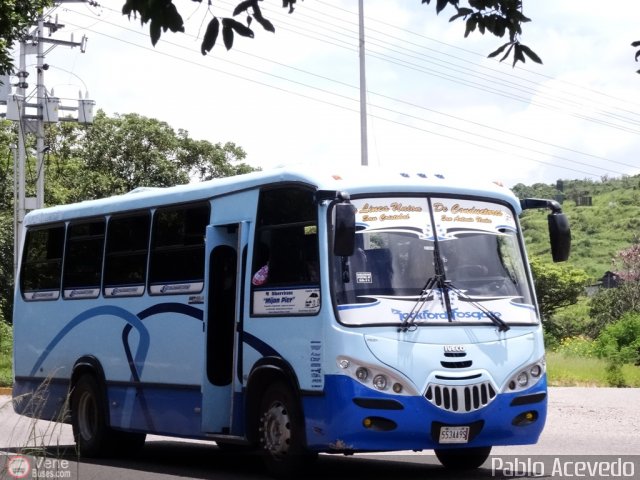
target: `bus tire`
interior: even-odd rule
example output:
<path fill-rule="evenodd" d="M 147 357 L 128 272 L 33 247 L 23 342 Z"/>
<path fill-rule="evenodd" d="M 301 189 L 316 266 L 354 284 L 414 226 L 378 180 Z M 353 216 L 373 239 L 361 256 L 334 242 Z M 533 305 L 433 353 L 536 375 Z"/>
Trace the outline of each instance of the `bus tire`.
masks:
<path fill-rule="evenodd" d="M 260 445 L 267 470 L 276 477 L 289 477 L 300 472 L 317 458 L 317 454 L 306 449 L 305 444 L 304 421 L 301 409 L 289 388 L 281 382 L 277 382 L 268 387 L 261 400 L 258 424 L 258 434 Z"/>
<path fill-rule="evenodd" d="M 486 461 L 489 456 L 491 451 L 491 447 L 477 447 L 473 448 L 445 449 L 435 449 L 435 454 L 440 462 L 445 468 L 453 470 L 466 470 L 475 469 L 481 466 Z"/>
<path fill-rule="evenodd" d="M 84 374 L 79 378 L 72 391 L 70 400 L 72 427 L 79 455 L 83 457 L 98 457 L 103 456 L 109 452 L 114 444 L 111 429 L 107 426 L 106 415 L 106 403 L 96 378 L 89 374 Z"/>

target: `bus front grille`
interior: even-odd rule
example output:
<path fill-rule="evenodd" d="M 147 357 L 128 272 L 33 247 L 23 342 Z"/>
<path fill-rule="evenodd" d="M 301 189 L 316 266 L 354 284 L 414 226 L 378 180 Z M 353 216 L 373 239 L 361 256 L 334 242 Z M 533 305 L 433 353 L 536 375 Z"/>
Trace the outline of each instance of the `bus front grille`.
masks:
<path fill-rule="evenodd" d="M 496 396 L 496 392 L 490 382 L 476 383 L 478 384 L 457 386 L 455 385 L 444 385 L 431 383 L 427 388 L 425 396 L 428 401 L 437 407 L 451 412 L 462 413 L 475 411 L 488 405 Z"/>

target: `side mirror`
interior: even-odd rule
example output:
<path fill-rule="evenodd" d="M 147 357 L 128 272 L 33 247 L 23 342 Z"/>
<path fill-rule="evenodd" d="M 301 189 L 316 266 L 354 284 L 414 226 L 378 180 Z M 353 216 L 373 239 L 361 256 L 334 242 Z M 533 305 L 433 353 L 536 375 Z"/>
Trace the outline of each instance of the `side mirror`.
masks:
<path fill-rule="evenodd" d="M 554 262 L 559 262 L 566 261 L 569 257 L 571 246 L 571 233 L 568 219 L 566 215 L 562 213 L 553 213 L 548 215 L 548 224 L 552 258 Z"/>
<path fill-rule="evenodd" d="M 350 203 L 343 202 L 335 205 L 334 209 L 335 213 L 335 224 L 333 250 L 334 255 L 343 257 L 350 256 L 354 253 L 355 247 L 355 236 L 356 226 L 355 218 L 356 208 Z"/>

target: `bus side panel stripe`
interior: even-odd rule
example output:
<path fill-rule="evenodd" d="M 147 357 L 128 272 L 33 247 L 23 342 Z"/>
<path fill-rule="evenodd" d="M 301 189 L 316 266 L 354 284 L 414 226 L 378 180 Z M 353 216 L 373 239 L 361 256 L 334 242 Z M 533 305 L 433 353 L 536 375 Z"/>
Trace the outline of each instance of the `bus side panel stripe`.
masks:
<path fill-rule="evenodd" d="M 46 359 L 61 340 L 77 326 L 86 321 L 101 315 L 108 315 L 120 318 L 136 329 L 140 335 L 140 339 L 135 358 L 135 363 L 139 365 L 141 370 L 144 364 L 149 348 L 150 341 L 149 332 L 138 317 L 124 309 L 114 306 L 100 306 L 88 310 L 80 314 L 70 321 L 51 341 L 46 347 L 34 365 L 29 376 L 35 376 Z"/>
<path fill-rule="evenodd" d="M 242 341 L 257 351 L 264 356 L 268 356 L 281 357 L 279 353 L 269 345 L 260 339 L 250 334 L 243 330 L 242 335 Z"/>

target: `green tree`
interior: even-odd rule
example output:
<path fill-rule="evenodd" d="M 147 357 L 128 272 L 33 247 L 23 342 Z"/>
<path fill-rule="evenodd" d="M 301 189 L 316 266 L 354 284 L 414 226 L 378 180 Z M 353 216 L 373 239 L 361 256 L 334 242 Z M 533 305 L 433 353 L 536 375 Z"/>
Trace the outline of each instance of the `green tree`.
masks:
<path fill-rule="evenodd" d="M 489 55 L 491 58 L 502 54 L 501 61 L 513 54 L 513 64 L 519 61 L 524 63 L 527 57 L 536 63 L 542 63 L 539 57 L 528 47 L 520 42 L 522 31 L 522 24 L 531 21 L 522 12 L 522 0 L 467 0 L 464 6 L 460 6 L 460 0 L 435 0 L 437 14 L 449 6 L 457 11 L 449 20 L 463 19 L 466 23 L 465 37 L 476 30 L 483 34 L 487 32 L 501 38 L 506 36 L 509 40 Z M 232 48 L 235 35 L 252 38 L 255 34 L 251 28 L 253 20 L 267 31 L 275 32 L 275 26 L 264 17 L 260 8 L 260 0 L 244 0 L 237 3 L 230 17 L 220 17 L 213 14 L 210 7 L 208 11 L 209 21 L 201 45 L 201 51 L 204 56 L 213 48 L 221 34 L 224 45 L 228 50 Z M 142 24 L 149 24 L 150 39 L 153 45 L 157 43 L 162 33 L 168 30 L 175 32 L 184 32 L 184 22 L 172 0 L 166 0 L 161 2 L 137 0 L 126 0 L 123 6 L 123 14 L 139 18 Z M 282 0 L 282 6 L 289 9 L 289 13 L 293 13 L 296 0 Z M 237 20 L 242 14 L 246 19 L 244 23 Z M 424 4 L 430 4 L 432 0 L 420 0 Z"/>
<path fill-rule="evenodd" d="M 48 170 L 49 187 L 47 201 L 51 203 L 63 203 L 124 193 L 141 186 L 162 187 L 188 182 L 192 179 L 203 180 L 249 172 L 254 169 L 241 161 L 246 157 L 246 153 L 233 143 L 217 144 L 190 138 L 187 131 L 181 129 L 177 132 L 165 122 L 135 114 L 116 115 L 110 118 L 102 111 L 98 111 L 91 126 L 60 127 L 52 139 L 55 143 L 52 149 L 54 160 L 49 161 Z"/>
<path fill-rule="evenodd" d="M 589 332 L 595 337 L 608 325 L 620 319 L 628 312 L 640 313 L 640 243 L 635 242 L 633 245 L 617 253 L 612 260 L 612 269 L 622 280 L 621 284 L 615 288 L 602 289 L 593 296 L 590 303 L 590 314 L 594 322 L 594 331 Z"/>
<path fill-rule="evenodd" d="M 537 296 L 542 316 L 546 320 L 550 320 L 555 312 L 560 308 L 575 304 L 583 293 L 588 280 L 588 275 L 582 270 L 567 264 L 559 264 L 545 263 L 538 259 L 533 258 L 530 262 Z"/>
<path fill-rule="evenodd" d="M 556 187 L 551 185 L 540 183 L 533 184 L 532 186 L 529 186 L 519 183 L 512 187 L 512 190 L 517 197 L 521 199 L 528 198 L 535 198 L 554 199 L 559 192 Z"/>
<path fill-rule="evenodd" d="M 0 76 L 9 73 L 13 70 L 13 63 L 10 53 L 16 41 L 20 40 L 29 26 L 33 25 L 40 13 L 54 2 L 50 0 L 2 0 L 0 3 Z"/>
<path fill-rule="evenodd" d="M 601 357 L 612 359 L 622 363 L 634 363 L 640 366 L 640 313 L 634 312 L 627 312 L 618 320 L 606 326 L 599 335 L 596 344 L 596 352 Z"/>

